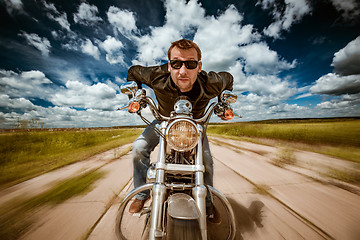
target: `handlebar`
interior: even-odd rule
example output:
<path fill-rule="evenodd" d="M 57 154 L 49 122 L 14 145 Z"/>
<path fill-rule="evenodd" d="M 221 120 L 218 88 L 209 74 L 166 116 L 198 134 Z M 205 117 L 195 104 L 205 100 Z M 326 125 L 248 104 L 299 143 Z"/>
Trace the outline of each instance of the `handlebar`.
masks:
<path fill-rule="evenodd" d="M 148 105 L 154 116 L 157 120 L 162 121 L 168 121 L 172 118 L 162 115 L 158 110 L 154 101 L 151 97 L 145 96 L 144 96 L 139 99 L 135 99 L 137 103 L 138 101 L 141 107 L 136 112 L 140 111 Z M 203 117 L 196 119 L 192 119 L 197 123 L 203 124 L 208 122 L 213 112 L 217 110 L 217 108 L 218 108 L 224 104 L 224 102 L 219 102 L 217 103 L 213 102 L 207 109 Z"/>
<path fill-rule="evenodd" d="M 136 82 L 128 82 L 123 84 L 121 88 L 121 92 L 128 95 L 130 99 L 127 105 L 119 109 L 119 110 L 127 108 L 129 112 L 139 114 L 141 117 L 141 110 L 148 105 L 154 116 L 157 120 L 162 121 L 169 121 L 173 117 L 168 117 L 161 114 L 156 106 L 154 100 L 150 97 L 146 96 L 146 91 L 143 89 L 138 89 Z M 201 124 L 206 124 L 208 123 L 213 112 L 217 115 L 224 120 L 230 120 L 235 116 L 242 117 L 235 114 L 229 104 L 237 101 L 237 95 L 228 90 L 224 90 L 219 97 L 219 102 L 216 103 L 214 102 L 209 106 L 205 112 L 204 116 L 198 119 L 191 119 L 195 122 Z"/>

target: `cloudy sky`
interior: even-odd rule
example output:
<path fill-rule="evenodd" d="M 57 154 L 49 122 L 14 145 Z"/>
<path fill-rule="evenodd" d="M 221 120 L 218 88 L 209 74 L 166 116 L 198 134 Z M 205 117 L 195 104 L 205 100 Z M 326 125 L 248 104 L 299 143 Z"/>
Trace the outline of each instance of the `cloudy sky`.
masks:
<path fill-rule="evenodd" d="M 127 103 L 127 97 L 119 93 L 119 86 L 126 81 L 127 70 L 131 65 L 138 64 L 149 66 L 167 62 L 167 50 L 171 42 L 184 37 L 195 41 L 203 51 L 203 69 L 207 71 L 228 71 L 234 75 L 234 91 L 239 95 L 238 102 L 234 104 L 235 111 L 244 117 L 235 121 L 246 121 L 281 118 L 304 118 L 360 116 L 360 5 L 358 0 L 217 0 L 108 0 L 104 1 L 78 0 L 0 0 L 0 128 L 14 128 L 18 121 L 35 119 L 44 123 L 46 127 L 100 127 L 137 124 L 142 122 L 136 116 L 114 109 Z"/>

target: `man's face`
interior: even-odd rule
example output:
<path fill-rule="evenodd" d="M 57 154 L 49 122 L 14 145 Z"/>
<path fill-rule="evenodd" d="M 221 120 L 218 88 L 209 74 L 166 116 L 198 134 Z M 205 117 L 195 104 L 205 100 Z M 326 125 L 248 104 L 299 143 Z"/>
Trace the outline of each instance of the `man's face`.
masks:
<path fill-rule="evenodd" d="M 200 61 L 198 65 L 195 69 L 187 69 L 184 63 L 179 70 L 172 67 L 171 66 L 169 61 L 168 65 L 168 69 L 171 75 L 172 80 L 181 92 L 187 92 L 191 90 L 196 80 L 197 76 L 197 75 L 201 70 L 202 64 Z M 170 61 L 171 60 L 182 60 L 180 61 L 194 60 L 198 61 L 197 52 L 194 48 L 183 50 L 185 49 L 180 49 L 176 47 L 174 47 L 171 51 L 170 55 L 171 57 Z"/>

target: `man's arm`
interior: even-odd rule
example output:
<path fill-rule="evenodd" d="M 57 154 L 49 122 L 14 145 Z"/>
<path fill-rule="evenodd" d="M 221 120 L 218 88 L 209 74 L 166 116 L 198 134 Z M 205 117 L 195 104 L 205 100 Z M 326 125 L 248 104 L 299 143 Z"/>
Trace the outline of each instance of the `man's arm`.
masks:
<path fill-rule="evenodd" d="M 200 74 L 202 75 L 204 79 L 208 79 L 206 81 L 206 89 L 208 90 L 208 94 L 210 93 L 215 95 L 219 95 L 222 91 L 227 90 L 233 91 L 233 77 L 230 73 L 226 72 L 222 72 L 216 73 L 211 71 L 207 74 L 206 72 L 202 71 Z"/>
<path fill-rule="evenodd" d="M 164 64 L 160 66 L 146 67 L 145 67 L 138 65 L 133 66 L 129 68 L 127 77 L 127 81 L 135 81 L 137 84 L 140 89 L 142 84 L 145 84 L 151 88 L 152 88 L 152 80 L 162 74 L 164 74 L 168 73 L 167 70 L 167 64 Z"/>
<path fill-rule="evenodd" d="M 228 90 L 232 91 L 233 89 L 233 77 L 230 73 L 226 72 L 219 72 L 221 73 L 217 73 L 222 77 L 223 83 L 223 88 L 221 92 L 224 90 Z"/>
<path fill-rule="evenodd" d="M 127 79 L 128 83 L 129 81 L 133 81 L 137 83 L 138 87 L 138 88 L 142 88 L 142 83 L 146 84 L 151 81 L 150 80 L 149 75 L 150 71 L 145 67 L 139 65 L 135 65 L 135 66 L 130 67 L 128 71 Z"/>

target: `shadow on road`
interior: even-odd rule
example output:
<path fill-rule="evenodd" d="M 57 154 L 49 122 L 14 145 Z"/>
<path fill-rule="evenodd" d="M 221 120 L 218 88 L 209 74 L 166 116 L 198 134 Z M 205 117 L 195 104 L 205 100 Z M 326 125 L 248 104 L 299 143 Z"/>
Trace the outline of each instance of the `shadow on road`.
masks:
<path fill-rule="evenodd" d="M 262 210 L 264 206 L 264 203 L 260 201 L 252 201 L 248 207 L 244 206 L 234 199 L 232 198 L 228 198 L 234 212 L 236 220 L 236 226 L 237 230 L 235 239 L 240 240 L 244 239 L 244 234 L 249 235 L 257 229 L 263 227 L 262 222 Z M 225 207 L 223 203 L 214 195 L 214 204 L 218 211 L 220 212 L 222 220 L 220 224 L 214 224 L 208 221 L 207 223 L 208 227 L 208 239 L 213 240 L 224 240 L 228 239 L 229 234 L 230 230 L 230 220 Z M 124 211 L 123 220 L 121 227 L 121 231 L 127 239 L 142 239 L 142 233 L 145 225 L 145 221 L 147 214 L 142 215 L 138 214 L 133 215 L 128 213 L 128 205 Z M 146 205 L 150 207 L 151 203 L 149 200 Z M 133 201 L 129 201 L 130 204 Z"/>
<path fill-rule="evenodd" d="M 249 233 L 254 232 L 258 228 L 263 227 L 262 222 L 262 210 L 264 206 L 263 202 L 257 200 L 252 202 L 249 207 L 245 207 L 234 199 L 228 198 L 229 201 L 233 209 L 235 215 L 237 231 L 236 232 L 236 239 L 245 239 L 242 237 L 244 233 Z M 229 233 L 230 227 L 228 216 L 225 208 L 219 200 L 215 198 L 214 203 L 219 212 L 221 213 L 222 221 L 219 225 L 215 225 L 209 222 L 208 223 L 208 227 L 209 239 L 215 240 L 216 239 L 226 239 Z"/>

